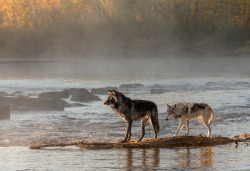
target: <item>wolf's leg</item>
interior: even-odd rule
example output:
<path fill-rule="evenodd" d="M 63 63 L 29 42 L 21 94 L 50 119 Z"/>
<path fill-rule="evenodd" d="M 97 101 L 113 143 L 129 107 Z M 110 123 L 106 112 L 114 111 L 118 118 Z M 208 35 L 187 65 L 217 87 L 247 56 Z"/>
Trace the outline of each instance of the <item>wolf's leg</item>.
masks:
<path fill-rule="evenodd" d="M 185 119 L 186 120 L 184 116 L 182 119 L 181 117 L 180 123 L 177 129 L 175 134 L 174 135 L 175 137 L 178 133 L 183 127 L 185 123 Z"/>
<path fill-rule="evenodd" d="M 210 137 L 211 135 L 211 129 L 210 124 L 209 124 L 207 119 L 205 119 L 202 117 L 198 118 L 198 119 L 202 125 L 206 126 L 208 128 L 208 132 L 207 137 Z"/>
<path fill-rule="evenodd" d="M 148 118 L 145 118 L 141 120 L 141 123 L 142 133 L 141 137 L 138 141 L 140 142 L 143 138 L 145 134 L 145 126 L 148 120 Z"/>
<path fill-rule="evenodd" d="M 206 117 L 205 122 L 208 129 L 208 132 L 207 137 L 211 137 L 211 129 L 210 124 L 213 118 L 214 114 L 211 108 L 209 106 L 209 108 L 206 112 Z"/>
<path fill-rule="evenodd" d="M 211 129 L 210 124 L 206 123 L 207 129 L 208 127 L 208 132 L 207 137 L 211 137 Z"/>
<path fill-rule="evenodd" d="M 205 124 L 202 124 L 208 128 L 208 132 L 207 137 L 211 137 L 211 129 L 210 125 L 207 120 L 202 122 Z"/>
<path fill-rule="evenodd" d="M 132 124 L 132 120 L 130 121 L 129 122 L 127 136 L 127 142 L 130 140 L 131 136 L 132 132 L 131 134 Z"/>
<path fill-rule="evenodd" d="M 158 130 L 156 129 L 158 129 L 156 123 L 155 122 L 157 118 L 155 118 L 151 116 L 150 117 L 150 121 L 151 125 L 154 130 L 154 138 L 157 139 L 157 134 Z"/>
<path fill-rule="evenodd" d="M 130 133 L 129 133 L 127 141 L 129 141 L 131 138 L 131 134 L 132 136 L 131 130 Z"/>
<path fill-rule="evenodd" d="M 209 124 L 208 131 L 208 135 L 206 136 L 211 137 L 211 128 Z"/>
<path fill-rule="evenodd" d="M 127 129 L 125 137 L 125 139 L 120 142 L 126 142 L 130 140 L 131 133 L 132 121 L 133 120 L 129 120 L 125 122 L 127 122 Z"/>
<path fill-rule="evenodd" d="M 186 135 L 190 134 L 189 133 L 189 120 L 186 120 Z"/>

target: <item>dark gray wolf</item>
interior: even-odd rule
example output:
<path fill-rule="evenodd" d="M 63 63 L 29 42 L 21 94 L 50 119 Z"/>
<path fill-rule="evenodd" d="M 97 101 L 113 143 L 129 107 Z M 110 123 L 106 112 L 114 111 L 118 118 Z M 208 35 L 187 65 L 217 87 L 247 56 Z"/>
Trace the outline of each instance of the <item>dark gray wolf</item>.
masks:
<path fill-rule="evenodd" d="M 104 103 L 104 105 L 109 106 L 111 106 L 114 112 L 127 122 L 127 129 L 125 137 L 126 138 L 120 142 L 127 142 L 130 140 L 131 136 L 131 132 L 132 122 L 135 121 L 141 121 L 142 134 L 140 139 L 138 141 L 142 140 L 145 134 L 145 126 L 148 120 L 150 120 L 151 125 L 154 130 L 155 135 L 154 136 L 155 140 L 157 138 L 157 134 L 159 131 L 159 129 L 158 112 L 156 104 L 150 101 L 140 100 L 132 100 L 121 93 L 117 91 L 113 90 L 108 90 L 109 94 L 107 99 Z"/>
<path fill-rule="evenodd" d="M 204 103 L 177 103 L 177 104 L 170 106 L 171 105 L 167 105 L 167 116 L 166 120 L 174 119 L 178 119 L 181 121 L 180 122 L 179 126 L 174 135 L 175 137 L 178 133 L 183 127 L 186 121 L 186 133 L 188 136 L 189 132 L 189 120 L 192 119 L 198 119 L 200 123 L 208 128 L 208 132 L 207 136 L 210 137 L 211 137 L 211 129 L 210 124 L 212 120 L 214 115 L 213 111 L 210 106 Z"/>

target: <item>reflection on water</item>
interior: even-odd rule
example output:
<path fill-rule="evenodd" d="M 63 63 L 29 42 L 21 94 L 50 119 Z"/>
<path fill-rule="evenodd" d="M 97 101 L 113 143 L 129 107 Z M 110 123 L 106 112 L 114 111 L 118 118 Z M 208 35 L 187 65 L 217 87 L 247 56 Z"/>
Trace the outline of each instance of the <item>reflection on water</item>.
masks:
<path fill-rule="evenodd" d="M 191 164 L 191 156 L 190 149 L 187 147 L 184 151 L 178 152 L 180 150 L 176 150 L 177 154 L 178 154 L 180 159 L 179 161 L 179 165 L 183 167 L 188 166 L 192 165 Z"/>
<path fill-rule="evenodd" d="M 212 166 L 214 165 L 214 161 L 213 159 L 214 155 L 212 147 L 209 147 L 205 148 L 201 148 L 200 151 L 199 155 L 200 161 L 200 166 Z"/>
<path fill-rule="evenodd" d="M 186 148 L 171 149 L 166 151 L 162 149 L 157 148 L 149 149 L 126 149 L 126 167 L 127 169 L 136 168 L 147 168 L 147 169 L 160 167 L 161 168 L 167 166 L 164 164 L 170 164 L 176 167 L 173 168 L 191 168 L 195 167 L 208 168 L 213 168 L 214 166 L 214 156 L 213 147 L 193 148 L 186 147 Z"/>
<path fill-rule="evenodd" d="M 158 149 L 159 148 L 151 149 L 130 149 L 90 150 L 73 146 L 65 147 L 53 147 L 37 150 L 31 150 L 27 147 L 17 146 L 19 147 L 0 147 L 0 162 L 1 170 L 100 170 L 104 169 L 105 170 L 189 170 L 193 169 L 197 170 L 209 170 L 213 169 L 218 170 L 247 170 L 249 167 L 249 147 L 243 146 L 236 148 L 232 146 L 203 147 L 201 148 L 180 148 L 168 149 L 164 148 Z"/>
<path fill-rule="evenodd" d="M 191 159 L 195 157 L 193 156 L 196 156 L 198 160 L 196 164 L 200 166 L 213 167 L 214 163 L 214 161 L 213 156 L 214 158 L 213 148 L 211 147 L 206 147 L 197 149 L 196 153 L 192 153 L 191 154 L 189 146 L 187 148 L 179 152 L 178 148 L 176 151 L 179 156 L 179 165 L 183 167 L 189 167 L 193 165 L 192 161 L 195 161 Z"/>
<path fill-rule="evenodd" d="M 142 163 L 143 168 L 155 168 L 159 167 L 159 163 L 160 159 L 159 158 L 160 150 L 159 148 L 147 149 L 140 149 L 142 150 L 128 148 L 127 151 L 127 169 L 137 167 L 138 163 Z"/>

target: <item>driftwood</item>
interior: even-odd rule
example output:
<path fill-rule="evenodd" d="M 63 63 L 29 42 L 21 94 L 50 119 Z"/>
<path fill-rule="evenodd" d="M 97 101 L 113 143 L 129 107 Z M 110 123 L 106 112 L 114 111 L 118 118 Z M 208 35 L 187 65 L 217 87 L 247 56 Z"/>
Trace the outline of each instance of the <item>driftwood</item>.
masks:
<path fill-rule="evenodd" d="M 236 140 L 225 137 L 214 137 L 210 138 L 202 136 L 179 136 L 175 137 L 169 137 L 156 139 L 152 139 L 144 140 L 140 142 L 133 140 L 132 140 L 127 143 L 116 142 L 106 143 L 95 142 L 89 143 L 80 142 L 76 143 L 62 144 L 39 145 L 37 146 L 30 146 L 30 149 L 39 149 L 45 147 L 69 146 L 76 145 L 83 148 L 92 149 L 101 149 L 122 148 L 165 148 L 184 147 L 188 147 L 186 146 L 193 147 L 212 146 L 230 144 L 228 143 L 236 142 L 234 141 Z"/>
<path fill-rule="evenodd" d="M 60 144 L 53 144 L 41 145 L 29 146 L 30 149 L 38 149 L 48 147 L 58 147 L 71 146 L 80 144 L 78 143 L 71 143 L 65 144 L 67 143 L 64 143 Z"/>
<path fill-rule="evenodd" d="M 243 142 L 250 141 L 250 133 L 244 133 L 246 134 L 239 135 L 232 137 L 232 139 L 237 140 L 239 142 Z"/>

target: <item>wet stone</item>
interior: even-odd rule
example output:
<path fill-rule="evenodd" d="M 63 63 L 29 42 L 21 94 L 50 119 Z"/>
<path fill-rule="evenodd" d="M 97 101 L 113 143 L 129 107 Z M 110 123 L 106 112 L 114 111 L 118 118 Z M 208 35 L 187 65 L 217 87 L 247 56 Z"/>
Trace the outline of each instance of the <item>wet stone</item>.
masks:
<path fill-rule="evenodd" d="M 33 98 L 22 96 L 18 96 L 17 98 L 11 97 L 0 97 L 0 103 L 3 105 L 9 105 L 11 110 L 30 111 L 47 111 L 51 110 L 52 111 L 60 111 L 64 110 L 64 106 L 68 103 L 60 99 L 56 99 L 38 98 Z"/>
<path fill-rule="evenodd" d="M 100 98 L 94 95 L 87 90 L 85 89 L 81 89 L 77 91 L 72 95 L 72 96 L 70 100 L 72 101 L 85 102 L 98 101 L 102 100 Z"/>
<path fill-rule="evenodd" d="M 10 118 L 10 110 L 9 105 L 4 105 L 6 106 L 0 106 L 0 120 L 9 120 Z"/>
<path fill-rule="evenodd" d="M 8 96 L 9 94 L 5 92 L 1 91 L 0 94 L 0 96 Z"/>
<path fill-rule="evenodd" d="M 69 98 L 69 92 L 65 90 L 58 92 L 48 92 L 40 93 L 38 96 L 38 98 Z"/>
<path fill-rule="evenodd" d="M 166 92 L 166 89 L 151 89 L 151 94 L 161 94 Z"/>

